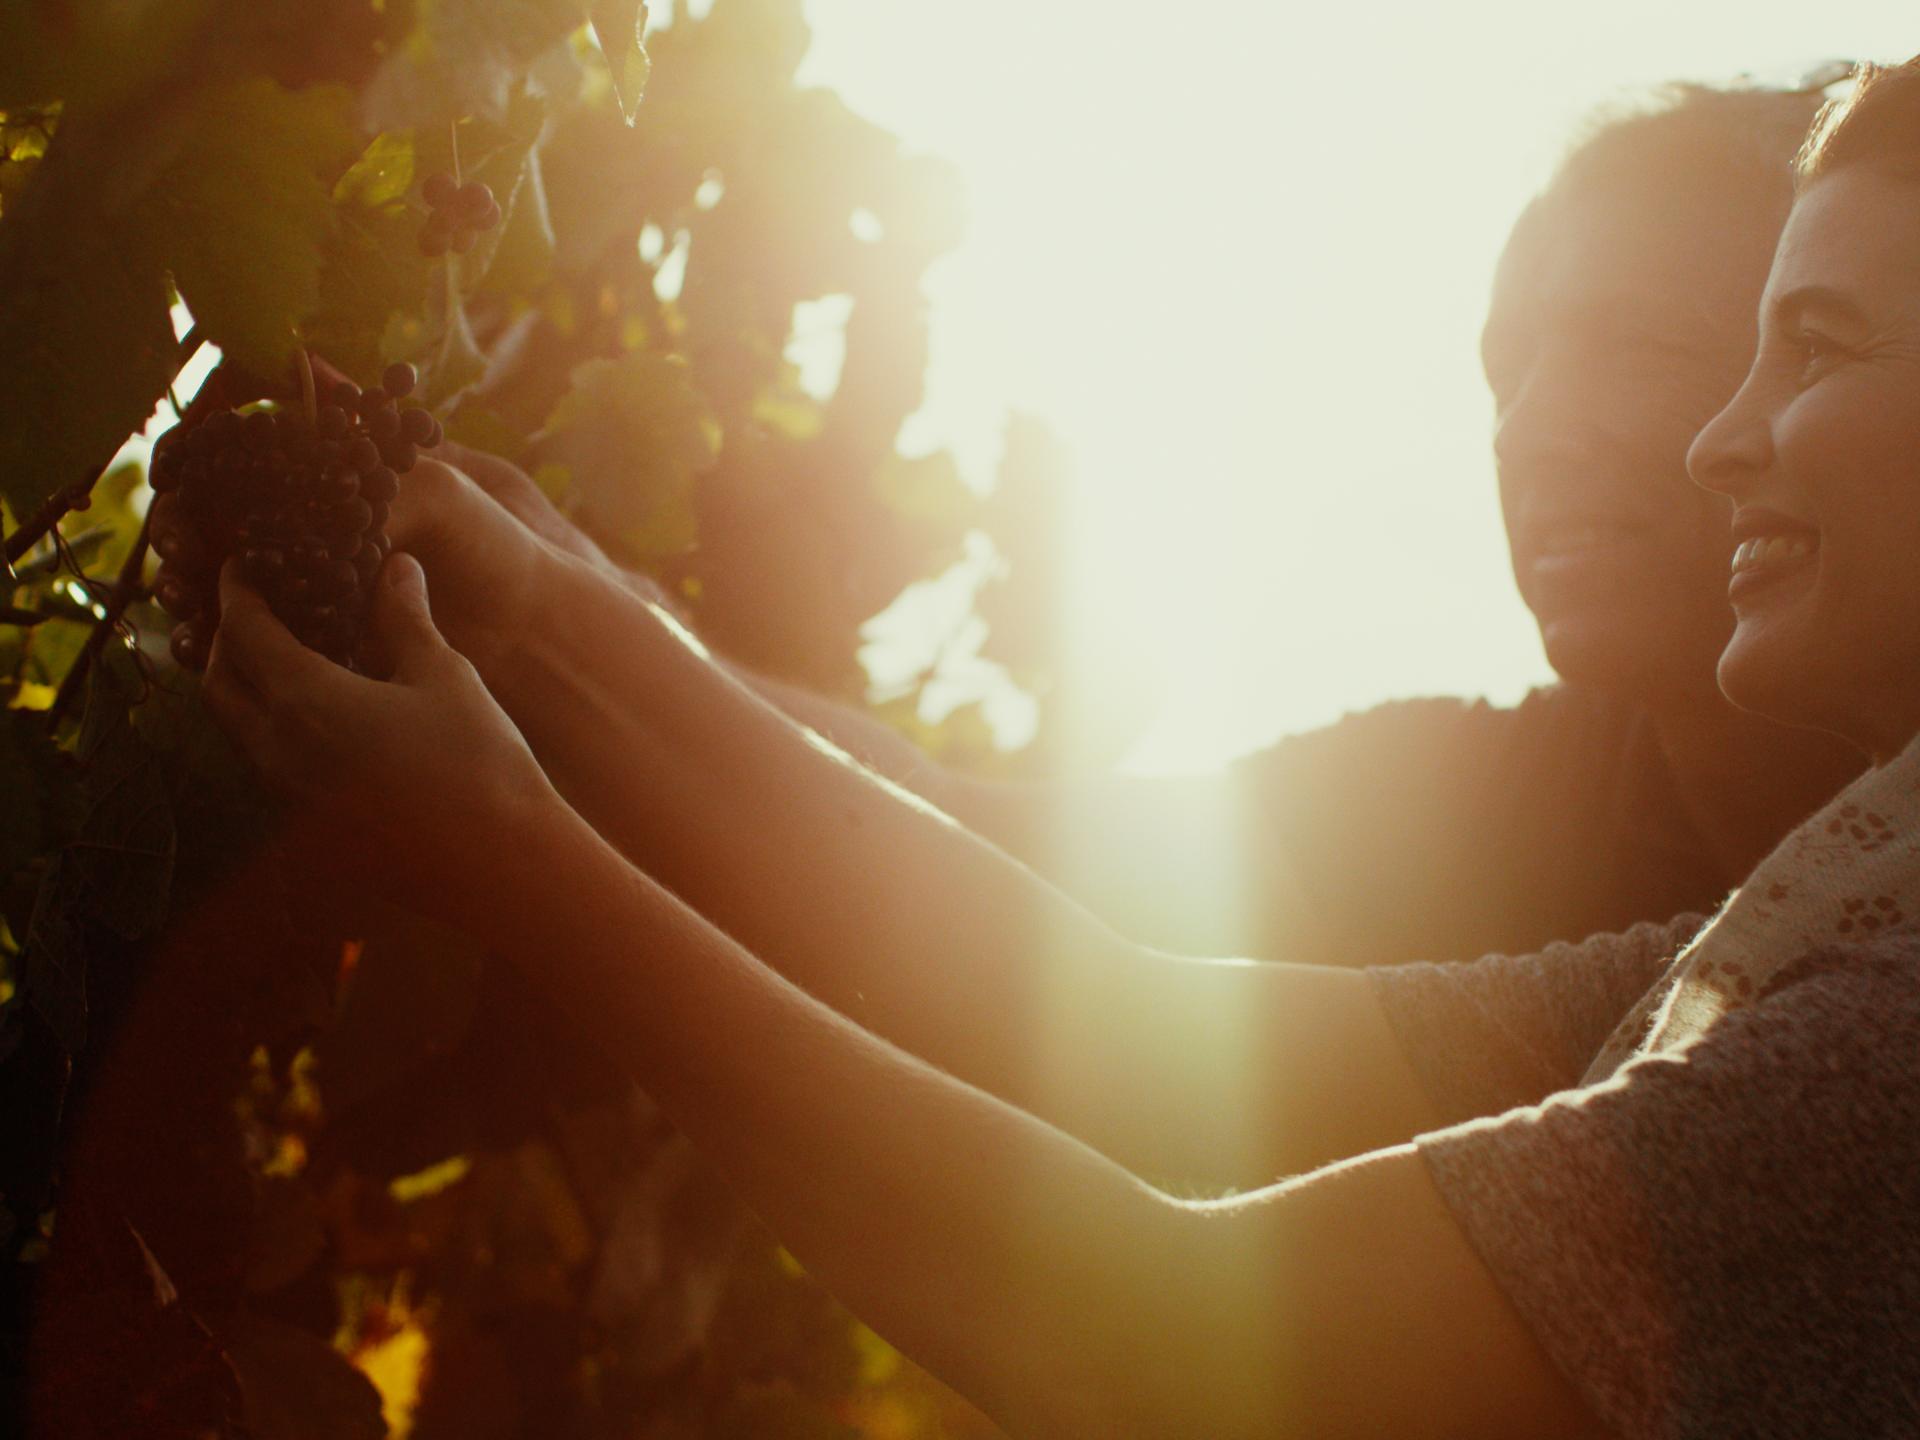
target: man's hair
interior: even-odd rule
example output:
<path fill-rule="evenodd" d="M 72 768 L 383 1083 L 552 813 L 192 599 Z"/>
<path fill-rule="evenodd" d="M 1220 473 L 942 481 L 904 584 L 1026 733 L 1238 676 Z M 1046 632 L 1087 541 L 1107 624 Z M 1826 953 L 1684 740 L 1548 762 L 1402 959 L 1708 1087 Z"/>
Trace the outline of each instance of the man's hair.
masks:
<path fill-rule="evenodd" d="M 1788 89 L 1741 83 L 1728 86 L 1672 82 L 1592 113 L 1575 133 L 1546 193 L 1580 191 L 1595 183 L 1636 187 L 1651 196 L 1667 196 L 1700 187 L 1724 195 L 1730 190 L 1758 205 L 1778 204 L 1783 211 L 1793 194 L 1794 158 L 1823 102 L 1821 88 Z"/>
<path fill-rule="evenodd" d="M 1829 172 L 1848 165 L 1867 164 L 1902 178 L 1920 180 L 1920 56 L 1894 67 L 1865 63 L 1856 68 L 1850 88 L 1823 108 L 1795 161 L 1795 187 L 1801 189 Z"/>

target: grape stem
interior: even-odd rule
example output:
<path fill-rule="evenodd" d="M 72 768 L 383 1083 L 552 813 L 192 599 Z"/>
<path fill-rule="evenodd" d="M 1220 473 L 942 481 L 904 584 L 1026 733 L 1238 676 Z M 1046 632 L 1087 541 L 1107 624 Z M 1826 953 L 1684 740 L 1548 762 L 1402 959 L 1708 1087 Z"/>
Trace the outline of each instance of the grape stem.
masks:
<path fill-rule="evenodd" d="M 11 579 L 13 563 L 21 559 L 42 539 L 56 527 L 58 523 L 72 508 L 75 500 L 90 493 L 113 461 L 110 455 L 107 460 L 90 471 L 91 477 L 82 485 L 56 492 L 31 516 L 8 535 L 0 549 L 0 578 Z M 176 349 L 175 375 L 168 382 L 169 389 L 200 348 L 203 338 L 200 328 L 197 324 L 180 340 Z"/>
<path fill-rule="evenodd" d="M 298 346 L 295 351 L 296 366 L 300 382 L 302 404 L 307 424 L 311 427 L 317 423 L 317 407 L 315 382 L 309 355 L 304 346 Z"/>

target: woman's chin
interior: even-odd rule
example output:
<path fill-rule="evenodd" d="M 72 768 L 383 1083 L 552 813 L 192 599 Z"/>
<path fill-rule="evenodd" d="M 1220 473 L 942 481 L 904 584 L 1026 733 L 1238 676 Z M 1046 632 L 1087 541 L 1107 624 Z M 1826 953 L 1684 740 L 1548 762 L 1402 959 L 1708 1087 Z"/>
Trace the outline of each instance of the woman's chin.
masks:
<path fill-rule="evenodd" d="M 1744 626 L 1737 630 L 1720 657 L 1717 669 L 1718 686 L 1729 701 L 1740 708 L 1791 725 L 1815 724 L 1813 715 L 1818 709 L 1817 683 L 1808 664 L 1796 662 L 1791 648 L 1763 635 L 1754 635 Z"/>

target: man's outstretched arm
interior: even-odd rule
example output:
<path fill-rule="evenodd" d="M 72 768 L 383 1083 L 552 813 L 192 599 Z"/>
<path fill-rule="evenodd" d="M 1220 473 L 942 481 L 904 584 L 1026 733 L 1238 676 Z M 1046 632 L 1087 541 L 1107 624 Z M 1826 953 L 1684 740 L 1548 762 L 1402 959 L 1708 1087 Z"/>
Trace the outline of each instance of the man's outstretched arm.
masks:
<path fill-rule="evenodd" d="M 1028 781 L 984 779 L 949 769 L 870 714 L 720 657 L 722 665 L 757 694 L 876 773 L 914 793 L 1045 876 L 1129 938 L 1182 955 L 1286 956 L 1344 963 L 1322 928 L 1322 918 L 1283 860 L 1271 852 L 1257 798 L 1228 775 L 1157 779 L 1104 775 Z M 523 470 L 497 456 L 448 443 L 443 454 L 532 532 L 631 588 L 644 599 L 675 610 L 670 598 L 650 578 L 618 567 L 593 541 L 557 511 Z"/>

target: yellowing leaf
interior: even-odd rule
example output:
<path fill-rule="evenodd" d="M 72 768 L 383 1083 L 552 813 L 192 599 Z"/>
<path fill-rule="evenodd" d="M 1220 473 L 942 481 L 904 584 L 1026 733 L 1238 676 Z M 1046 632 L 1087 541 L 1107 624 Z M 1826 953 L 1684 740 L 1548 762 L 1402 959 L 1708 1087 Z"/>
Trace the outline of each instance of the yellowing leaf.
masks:
<path fill-rule="evenodd" d="M 336 204 L 356 204 L 370 208 L 380 208 L 404 200 L 415 179 L 415 156 L 413 139 L 409 134 L 390 133 L 377 136 L 334 186 L 331 196 Z"/>

